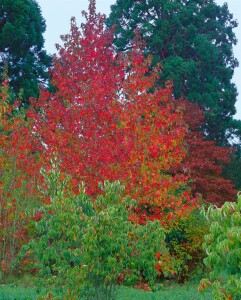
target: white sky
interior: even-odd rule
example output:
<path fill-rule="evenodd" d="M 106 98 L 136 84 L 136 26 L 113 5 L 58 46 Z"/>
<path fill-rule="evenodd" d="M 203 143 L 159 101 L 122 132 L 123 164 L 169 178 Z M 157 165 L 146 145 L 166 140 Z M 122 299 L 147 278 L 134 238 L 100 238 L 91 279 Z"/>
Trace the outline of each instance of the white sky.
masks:
<path fill-rule="evenodd" d="M 61 42 L 60 35 L 69 33 L 70 27 L 70 19 L 72 16 L 76 17 L 78 25 L 82 21 L 81 14 L 81 10 L 87 10 L 88 6 L 88 0 L 37 0 L 41 8 L 43 17 L 46 21 L 47 29 L 44 35 L 45 39 L 45 47 L 47 51 L 52 54 L 56 52 L 55 44 Z M 234 48 L 234 52 L 235 56 L 240 62 L 240 67 L 236 68 L 233 80 L 237 86 L 239 94 L 238 99 L 236 106 L 237 111 L 236 118 L 241 120 L 241 15 L 240 0 L 216 0 L 217 4 L 221 5 L 225 2 L 229 3 L 228 4 L 229 10 L 238 21 L 240 25 L 235 31 L 236 35 L 238 39 L 238 45 Z M 116 2 L 115 0 L 96 0 L 97 11 L 108 15 L 110 11 L 110 6 Z"/>

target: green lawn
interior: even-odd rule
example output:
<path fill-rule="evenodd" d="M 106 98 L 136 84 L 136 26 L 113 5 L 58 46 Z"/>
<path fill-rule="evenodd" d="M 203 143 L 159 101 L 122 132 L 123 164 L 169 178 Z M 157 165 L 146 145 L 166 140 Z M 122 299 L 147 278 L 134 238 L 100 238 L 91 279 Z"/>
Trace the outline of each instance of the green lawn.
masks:
<path fill-rule="evenodd" d="M 181 286 L 177 285 L 173 285 L 173 286 L 163 288 L 155 294 L 151 292 L 141 291 L 143 290 L 138 290 L 130 288 L 123 287 L 120 292 L 117 298 L 117 300 L 131 300 L 129 299 L 136 300 L 171 300 L 208 300 L 212 299 L 211 297 L 211 293 L 200 294 L 197 290 L 197 285 L 187 285 Z"/>
<path fill-rule="evenodd" d="M 211 300 L 212 298 L 210 292 L 207 292 L 201 295 L 197 290 L 197 284 L 189 284 L 191 283 L 180 286 L 176 284 L 164 287 L 156 293 L 149 292 L 126 287 L 121 287 L 118 295 L 116 300 L 162 300 Z M 31 287 L 30 288 L 22 287 L 16 287 L 12 285 L 0 285 L 0 300 L 33 300 L 37 299 L 38 294 L 35 288 Z"/>
<path fill-rule="evenodd" d="M 3 300 L 32 300 L 37 298 L 37 294 L 35 289 L 33 288 L 28 288 L 16 287 L 9 285 L 1 285 L 0 288 L 0 299 Z"/>

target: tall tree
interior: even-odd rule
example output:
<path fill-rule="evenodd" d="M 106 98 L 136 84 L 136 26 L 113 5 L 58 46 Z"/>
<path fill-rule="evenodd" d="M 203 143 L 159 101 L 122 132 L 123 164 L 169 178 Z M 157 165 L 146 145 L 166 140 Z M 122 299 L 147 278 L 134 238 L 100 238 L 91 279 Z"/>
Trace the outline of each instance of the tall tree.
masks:
<path fill-rule="evenodd" d="M 37 97 L 39 93 L 38 83 L 46 83 L 48 76 L 47 68 L 51 65 L 51 58 L 47 55 L 45 50 L 43 50 L 44 44 L 43 34 L 46 28 L 44 19 L 42 17 L 40 8 L 35 0 L 0 0 L 0 72 L 3 73 L 3 69 L 7 67 L 10 81 L 10 85 L 16 96 L 22 89 L 22 94 L 23 104 L 28 104 L 30 96 Z"/>
<path fill-rule="evenodd" d="M 89 194 L 96 195 L 98 190 L 98 182 L 108 179 L 112 181 L 119 180 L 126 186 L 126 192 L 141 203 L 145 201 L 150 205 L 159 207 L 159 216 L 162 220 L 173 219 L 192 209 L 197 204 L 186 185 L 185 176 L 181 175 L 172 176 L 167 172 L 171 167 L 179 163 L 185 153 L 183 145 L 183 138 L 186 128 L 180 112 L 176 109 L 170 89 L 156 88 L 154 92 L 150 91 L 158 77 L 158 69 L 150 70 L 151 58 L 145 59 L 139 45 L 134 45 L 132 51 L 127 54 L 123 53 L 117 55 L 112 44 L 114 34 L 109 30 L 104 29 L 105 18 L 95 12 L 95 1 L 91 0 L 89 9 L 90 13 L 83 13 L 87 21 L 78 28 L 74 19 L 71 23 L 71 33 L 65 37 L 63 47 L 59 47 L 59 56 L 54 59 L 52 80 L 57 89 L 55 94 L 42 90 L 37 102 L 32 103 L 28 111 L 28 117 L 32 119 L 32 132 L 40 143 L 39 151 L 46 159 L 57 153 L 61 161 L 61 169 L 70 174 L 73 179 L 72 183 L 86 182 L 86 189 Z"/>
<path fill-rule="evenodd" d="M 109 27 L 115 24 L 115 44 L 119 50 L 123 51 L 131 47 L 130 42 L 133 38 L 134 32 L 138 29 L 146 43 L 146 53 L 151 53 L 154 58 L 153 63 L 161 62 L 162 70 L 160 84 L 164 85 L 166 80 L 173 79 L 175 99 L 183 96 L 192 102 L 199 104 L 204 109 L 206 118 L 204 130 L 206 136 L 222 145 L 230 143 L 228 139 L 232 134 L 241 134 L 241 123 L 233 120 L 237 91 L 236 86 L 231 82 L 234 70 L 239 64 L 233 55 L 233 46 L 237 41 L 233 29 L 237 27 L 237 23 L 229 12 L 226 4 L 219 6 L 212 0 L 130 0 L 117 0 L 116 4 L 111 6 L 111 13 L 106 23 Z"/>

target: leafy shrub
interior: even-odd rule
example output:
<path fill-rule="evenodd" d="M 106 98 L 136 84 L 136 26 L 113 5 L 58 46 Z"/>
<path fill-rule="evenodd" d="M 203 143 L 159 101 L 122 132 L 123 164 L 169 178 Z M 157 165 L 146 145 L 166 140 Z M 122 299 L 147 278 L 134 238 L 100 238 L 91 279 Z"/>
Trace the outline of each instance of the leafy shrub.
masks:
<path fill-rule="evenodd" d="M 2 274 L 2 279 L 10 273 L 17 272 L 19 268 L 25 268 L 26 261 L 22 261 L 22 265 L 17 265 L 17 255 L 21 248 L 28 240 L 31 233 L 29 216 L 26 214 L 26 210 L 29 212 L 33 211 L 34 207 L 38 207 L 37 198 L 32 195 L 31 198 L 26 192 L 32 190 L 32 187 L 22 178 L 22 174 L 20 171 L 16 170 L 14 161 L 9 159 L 8 164 L 3 170 L 2 168 L 0 186 L 0 270 Z M 0 158 L 1 160 L 1 153 Z"/>
<path fill-rule="evenodd" d="M 39 172 L 39 160 L 31 139 L 29 139 L 29 129 L 25 114 L 24 109 L 18 107 L 18 100 L 13 105 L 11 103 L 14 97 L 9 87 L 6 71 L 2 76 L 5 78 L 2 84 L 0 84 L 0 274 L 2 279 L 6 280 L 6 276 L 16 270 L 16 265 L 17 255 L 22 246 L 28 239 L 32 232 L 29 226 L 30 219 L 26 212 L 29 212 L 38 206 L 39 196 L 37 189 L 37 184 L 40 179 Z M 18 267 L 25 268 L 24 264 Z"/>
<path fill-rule="evenodd" d="M 208 257 L 204 259 L 204 262 L 210 271 L 209 278 L 201 281 L 199 289 L 201 291 L 207 287 L 212 287 L 214 299 L 241 299 L 241 220 L 241 195 L 239 195 L 237 203 L 227 202 L 220 208 L 213 206 L 209 207 L 208 212 L 203 211 L 207 219 L 210 223 L 210 233 L 205 236 L 205 241 L 203 245 Z"/>
<path fill-rule="evenodd" d="M 202 248 L 202 243 L 203 243 L 205 234 L 208 232 L 208 223 L 206 219 L 201 215 L 200 210 L 195 210 L 188 216 L 180 221 L 177 225 L 172 227 L 167 230 L 166 235 L 166 242 L 171 254 L 173 258 L 175 269 L 176 275 L 172 278 L 182 283 L 190 278 L 190 277 L 198 268 L 203 266 L 203 261 L 205 254 Z"/>
<path fill-rule="evenodd" d="M 123 187 L 117 182 L 105 182 L 101 187 L 103 194 L 98 196 L 94 201 L 87 195 L 82 186 L 78 195 L 67 193 L 67 180 L 61 181 L 55 179 L 61 176 L 54 162 L 54 168 L 49 174 L 42 172 L 48 183 L 50 194 L 49 204 L 42 207 L 40 220 L 36 221 L 36 228 L 39 238 L 32 240 L 27 246 L 23 247 L 23 255 L 36 257 L 40 276 L 47 278 L 49 283 L 64 286 L 70 299 L 79 299 L 80 295 L 86 299 L 114 299 L 117 291 L 117 285 L 123 283 L 130 285 L 144 279 L 153 289 L 157 275 L 156 264 L 165 266 L 168 255 L 164 240 L 165 236 L 159 222 L 147 222 L 146 225 L 134 224 L 129 219 L 129 215 L 137 203 L 128 197 L 122 198 Z M 155 256 L 158 251 L 159 255 Z"/>

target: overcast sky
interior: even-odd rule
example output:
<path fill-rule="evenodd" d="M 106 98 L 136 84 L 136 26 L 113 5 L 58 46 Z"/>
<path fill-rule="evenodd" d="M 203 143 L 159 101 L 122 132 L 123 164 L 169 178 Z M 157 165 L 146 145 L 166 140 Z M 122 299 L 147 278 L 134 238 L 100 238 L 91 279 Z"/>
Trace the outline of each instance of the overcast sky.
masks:
<path fill-rule="evenodd" d="M 78 25 L 84 20 L 81 17 L 81 10 L 87 10 L 88 6 L 88 0 L 37 0 L 42 10 L 42 14 L 46 21 L 47 29 L 44 35 L 45 39 L 45 47 L 48 52 L 52 54 L 56 52 L 55 44 L 60 42 L 60 35 L 64 34 L 69 33 L 70 27 L 70 19 L 72 16 L 76 17 Z M 235 31 L 236 35 L 238 39 L 238 45 L 234 48 L 234 52 L 235 56 L 239 61 L 241 66 L 241 11 L 240 4 L 241 0 L 216 0 L 216 3 L 220 5 L 227 1 L 229 10 L 238 21 L 240 25 Z M 237 111 L 236 118 L 241 119 L 241 67 L 236 69 L 233 79 L 238 88 L 239 95 L 238 100 L 236 104 Z M 107 15 L 109 14 L 110 10 L 110 6 L 116 2 L 115 0 L 96 0 L 97 10 L 98 11 Z"/>

